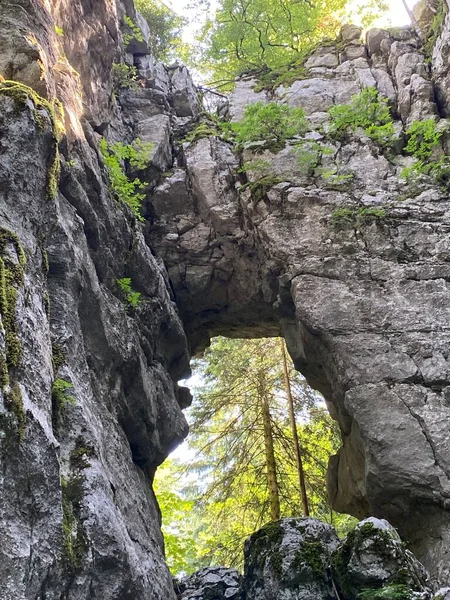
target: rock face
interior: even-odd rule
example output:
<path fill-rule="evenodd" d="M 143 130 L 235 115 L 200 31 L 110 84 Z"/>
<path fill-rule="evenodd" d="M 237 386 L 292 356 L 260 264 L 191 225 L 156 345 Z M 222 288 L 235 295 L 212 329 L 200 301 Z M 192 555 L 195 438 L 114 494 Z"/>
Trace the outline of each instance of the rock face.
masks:
<path fill-rule="evenodd" d="M 219 567 L 201 569 L 177 586 L 180 599 L 217 600 L 230 597 L 242 597 L 248 600 L 394 600 L 445 600 L 448 589 L 441 589 L 434 596 L 429 585 L 429 576 L 425 569 L 407 549 L 394 528 L 386 521 L 371 517 L 359 523 L 341 543 L 333 527 L 314 518 L 286 518 L 269 524 L 246 539 L 244 551 L 244 574 L 243 579 L 235 572 Z M 224 584 L 230 574 L 232 579 L 230 589 Z"/>
<path fill-rule="evenodd" d="M 304 518 L 302 519 L 284 519 L 267 525 L 246 540 L 244 552 L 245 569 L 244 578 L 244 591 L 246 600 L 305 600 L 313 598 L 319 600 L 328 600 L 332 592 L 331 585 L 327 572 L 331 554 L 338 545 L 339 541 L 334 528 L 316 519 Z"/>
<path fill-rule="evenodd" d="M 191 576 L 184 579 L 175 586 L 180 600 L 242 600 L 242 576 L 234 569 L 219 567 L 206 567 L 196 572 Z"/>
<path fill-rule="evenodd" d="M 201 108 L 185 67 L 174 65 L 167 69 L 149 56 L 145 30 L 131 0 L 64 1 L 3 0 L 0 5 L 0 75 L 28 87 L 0 82 L 0 353 L 1 476 L 0 481 L 0 597 L 6 600 L 41 599 L 164 600 L 175 598 L 165 563 L 158 508 L 150 486 L 156 468 L 188 432 L 181 408 L 189 404 L 189 393 L 177 385 L 189 372 L 189 350 L 200 350 L 213 334 L 247 336 L 284 335 L 297 368 L 323 393 L 342 430 L 343 447 L 330 464 L 329 493 L 334 508 L 362 517 L 372 514 L 390 519 L 436 578 L 448 581 L 450 476 L 449 449 L 449 204 L 448 193 L 428 178 L 411 188 L 399 176 L 408 159 L 401 155 L 386 157 L 361 131 L 330 145 L 329 165 L 348 176 L 337 180 L 301 173 L 290 145 L 276 153 L 266 148 L 262 153 L 278 180 L 262 188 L 245 184 L 239 165 L 256 157 L 255 147 L 240 157 L 226 141 L 212 135 L 184 144 L 181 138 L 197 123 Z M 250 78 L 239 81 L 228 112 L 237 119 L 248 103 L 272 97 L 306 110 L 310 139 L 320 141 L 328 109 L 367 86 L 375 86 L 394 106 L 400 154 L 405 127 L 414 120 L 447 115 L 449 22 L 447 17 L 434 47 L 430 69 L 411 30 L 371 31 L 363 45 L 354 28 L 346 28 L 339 43 L 319 49 L 309 57 L 301 80 L 257 93 Z M 146 182 L 142 223 L 111 189 L 98 141 L 104 135 L 111 142 L 152 144 L 146 165 L 128 167 L 128 176 Z M 382 209 L 380 218 L 360 218 L 366 208 Z M 144 28 L 137 40 L 128 19 Z M 344 208 L 351 217 L 340 222 L 335 211 Z M 248 171 L 246 183 L 257 184 L 258 174 Z"/>

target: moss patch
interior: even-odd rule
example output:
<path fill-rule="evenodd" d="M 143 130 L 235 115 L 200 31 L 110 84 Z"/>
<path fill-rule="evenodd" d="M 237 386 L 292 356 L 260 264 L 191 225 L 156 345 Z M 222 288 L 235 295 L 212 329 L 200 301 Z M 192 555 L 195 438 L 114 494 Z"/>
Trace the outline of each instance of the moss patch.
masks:
<path fill-rule="evenodd" d="M 23 286 L 26 261 L 25 254 L 15 233 L 4 228 L 0 228 L 0 310 L 3 327 L 5 331 L 6 348 L 5 357 L 0 357 L 0 382 L 2 389 L 9 384 L 9 369 L 17 367 L 21 356 L 21 345 L 18 335 L 16 313 L 17 296 L 19 288 Z M 17 260 L 13 260 L 7 246 L 12 246 L 15 251 Z"/>
<path fill-rule="evenodd" d="M 386 216 L 386 210 L 383 208 L 364 208 L 366 207 L 353 208 L 341 207 L 333 211 L 330 218 L 330 222 L 334 229 L 339 230 L 350 228 L 358 228 L 369 225 L 374 222 L 382 221 Z"/>
<path fill-rule="evenodd" d="M 71 476 L 69 479 L 61 478 L 62 500 L 63 520 L 62 524 L 64 547 L 64 559 L 70 569 L 77 569 L 80 565 L 87 549 L 87 544 L 80 516 L 81 510 L 81 504 L 84 492 L 83 489 L 83 477 L 79 476 Z"/>
<path fill-rule="evenodd" d="M 50 121 L 53 134 L 52 145 L 52 152 L 49 161 L 47 175 L 47 196 L 50 200 L 57 195 L 60 172 L 60 163 L 58 147 L 59 135 L 61 127 L 56 117 L 55 109 L 55 105 L 43 98 L 32 89 L 18 82 L 6 80 L 0 83 L 0 94 L 7 96 L 13 99 L 18 109 L 29 106 L 30 102 L 33 106 L 33 118 L 39 131 L 44 131 L 48 124 L 48 118 Z M 56 109 L 61 113 L 61 105 L 59 102 Z"/>
<path fill-rule="evenodd" d="M 73 388 L 71 383 L 58 377 L 54 382 L 52 388 L 52 424 L 55 431 L 58 431 L 62 424 L 67 410 L 70 405 L 74 405 L 76 401 L 75 397 L 70 393 Z"/>

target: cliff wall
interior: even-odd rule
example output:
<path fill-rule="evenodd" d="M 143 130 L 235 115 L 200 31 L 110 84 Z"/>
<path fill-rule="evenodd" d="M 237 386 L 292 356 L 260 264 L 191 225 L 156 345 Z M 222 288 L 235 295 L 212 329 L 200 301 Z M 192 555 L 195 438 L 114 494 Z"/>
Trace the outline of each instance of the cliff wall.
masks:
<path fill-rule="evenodd" d="M 449 16 L 428 59 L 412 31 L 372 31 L 363 45 L 355 28 L 345 27 L 339 42 L 319 49 L 308 58 L 301 79 L 266 90 L 249 77 L 239 80 L 228 110 L 236 120 L 250 101 L 279 99 L 306 111 L 310 138 L 321 144 L 329 107 L 346 102 L 363 87 L 375 87 L 390 100 L 396 114 L 397 154 L 387 158 L 361 130 L 333 144 L 324 165 L 348 176 L 340 179 L 301 174 L 289 144 L 280 151 L 256 148 L 278 179 L 258 191 L 256 173 L 240 173 L 239 164 L 255 159 L 256 147 L 246 149 L 243 156 L 217 134 L 182 141 L 197 124 L 202 110 L 186 69 L 176 64 L 166 69 L 150 56 L 145 39 L 149 34 L 130 1 L 78 1 L 4 0 L 0 6 L 0 74 L 31 89 L 8 83 L 0 83 L 0 305 L 2 317 L 0 526 L 1 530 L 0 597 L 7 599 L 167 599 L 175 597 L 164 560 L 158 510 L 151 488 L 153 472 L 188 431 L 181 409 L 189 403 L 189 392 L 177 385 L 189 372 L 189 351 L 199 350 L 216 334 L 251 336 L 283 334 L 296 365 L 324 396 L 343 433 L 343 448 L 330 464 L 329 493 L 334 508 L 363 517 L 370 514 L 391 520 L 437 579 L 448 579 L 450 474 L 449 453 L 449 296 L 450 260 L 448 191 L 428 177 L 412 187 L 399 175 L 409 160 L 402 153 L 403 133 L 412 121 L 434 117 L 445 127 L 450 104 L 447 57 L 450 45 Z M 112 143 L 151 142 L 151 164 L 130 168 L 146 185 L 142 222 L 110 192 L 104 157 L 98 147 L 103 135 Z M 122 285 L 125 278 L 141 297 L 134 306 Z"/>

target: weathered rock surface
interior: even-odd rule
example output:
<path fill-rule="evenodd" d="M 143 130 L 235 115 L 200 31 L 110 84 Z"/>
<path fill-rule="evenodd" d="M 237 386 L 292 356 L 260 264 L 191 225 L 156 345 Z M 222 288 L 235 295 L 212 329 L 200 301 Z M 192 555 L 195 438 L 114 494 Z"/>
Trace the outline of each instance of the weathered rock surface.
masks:
<path fill-rule="evenodd" d="M 206 567 L 196 572 L 191 576 L 184 579 L 175 586 L 180 600 L 241 600 L 242 596 L 242 578 L 237 570 L 223 567 Z"/>
<path fill-rule="evenodd" d="M 319 600 L 328 600 L 332 592 L 327 570 L 331 554 L 338 545 L 339 541 L 333 527 L 316 519 L 308 518 L 287 518 L 267 525 L 249 537 L 246 541 L 244 551 L 245 570 L 244 575 L 244 591 L 246 600 L 305 600 L 313 598 Z"/>
<path fill-rule="evenodd" d="M 359 523 L 334 552 L 331 558 L 331 565 L 333 578 L 340 591 L 347 600 L 357 600 L 363 590 L 391 589 L 393 596 L 395 591 L 403 588 L 411 592 L 417 593 L 417 598 L 430 597 L 429 580 L 428 574 L 423 567 L 411 553 L 407 550 L 396 532 L 387 521 L 369 518 Z"/>
<path fill-rule="evenodd" d="M 295 364 L 324 396 L 343 433 L 343 447 L 330 464 L 329 491 L 333 507 L 363 517 L 371 514 L 391 520 L 437 579 L 448 582 L 450 482 L 449 445 L 449 213 L 448 192 L 428 178 L 409 188 L 400 176 L 406 157 L 386 157 L 359 131 L 343 142 L 331 142 L 327 166 L 345 174 L 344 180 L 300 174 L 290 147 L 264 155 L 282 180 L 256 195 L 238 169 L 240 160 L 229 144 L 213 136 L 183 144 L 179 139 L 198 119 L 200 108 L 194 86 L 183 66 L 164 67 L 151 58 L 145 41 L 131 40 L 124 49 L 125 15 L 140 23 L 131 0 L 68 1 L 3 0 L 0 5 L 0 75 L 30 86 L 45 98 L 62 100 L 64 115 L 58 113 L 62 170 L 57 196 L 49 195 L 56 183 L 56 132 L 48 108 L 28 92 L 14 100 L 0 86 L 0 255 L 8 273 L 9 299 L 2 293 L 1 367 L 0 596 L 6 600 L 33 599 L 167 600 L 174 597 L 169 573 L 165 565 L 158 510 L 150 485 L 156 467 L 188 431 L 181 410 L 189 401 L 189 394 L 177 384 L 188 372 L 188 349 L 199 350 L 215 334 L 243 336 L 284 335 Z M 308 60 L 306 78 L 273 91 L 275 98 L 305 109 L 310 127 L 309 139 L 320 139 L 330 105 L 346 101 L 364 86 L 374 86 L 393 103 L 400 151 L 404 129 L 413 120 L 448 115 L 448 15 L 433 51 L 431 71 L 411 30 L 370 32 L 366 45 L 347 27 L 339 44 L 316 50 Z M 97 142 L 103 134 L 112 142 L 131 143 L 137 136 L 153 144 L 152 163 L 137 174 L 147 182 L 143 224 L 110 192 Z M 270 98 L 266 92 L 254 92 L 251 79 L 242 79 L 231 99 L 230 114 L 237 120 L 248 103 Z M 139 82 L 113 89 L 112 64 L 117 60 L 138 70 Z M 127 277 L 141 297 L 136 307 L 129 306 L 116 281 Z M 359 210 L 369 207 L 383 209 L 382 218 L 361 219 Z M 336 223 L 335 210 L 343 207 L 354 215 L 350 223 Z M 258 155 L 255 148 L 246 150 L 246 161 Z M 257 175 L 248 172 L 248 183 L 256 183 Z"/>

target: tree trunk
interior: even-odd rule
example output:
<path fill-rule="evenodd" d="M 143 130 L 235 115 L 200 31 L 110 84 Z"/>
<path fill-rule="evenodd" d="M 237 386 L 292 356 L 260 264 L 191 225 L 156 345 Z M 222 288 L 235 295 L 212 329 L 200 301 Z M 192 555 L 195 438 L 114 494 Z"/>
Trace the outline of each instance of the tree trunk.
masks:
<path fill-rule="evenodd" d="M 283 339 L 281 339 L 281 345 L 283 361 L 283 365 L 286 393 L 288 401 L 290 423 L 292 431 L 295 459 L 296 461 L 300 492 L 304 516 L 309 516 L 309 508 L 305 482 L 305 478 L 301 454 L 296 421 L 295 417 L 294 406 L 289 375 L 285 343 Z"/>
<path fill-rule="evenodd" d="M 412 11 L 409 7 L 407 3 L 407 0 L 402 0 L 403 5 L 410 19 L 411 23 L 416 31 L 420 39 L 423 39 L 423 34 L 421 29 Z"/>
<path fill-rule="evenodd" d="M 259 399 L 261 404 L 263 424 L 265 449 L 267 480 L 269 492 L 269 496 L 271 521 L 275 521 L 280 519 L 280 511 L 279 490 L 277 477 L 273 435 L 267 390 L 266 390 L 264 373 L 262 371 L 259 373 L 258 390 Z"/>

